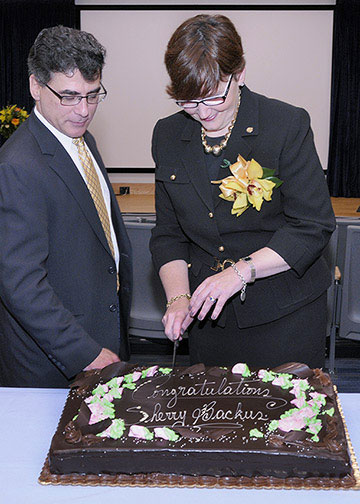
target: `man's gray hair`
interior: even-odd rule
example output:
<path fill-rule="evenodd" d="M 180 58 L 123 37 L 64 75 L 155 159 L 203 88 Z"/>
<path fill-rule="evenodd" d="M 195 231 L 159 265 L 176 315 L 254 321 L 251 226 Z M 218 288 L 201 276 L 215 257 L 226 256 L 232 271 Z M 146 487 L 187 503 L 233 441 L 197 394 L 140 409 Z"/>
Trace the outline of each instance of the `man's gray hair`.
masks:
<path fill-rule="evenodd" d="M 104 65 L 106 50 L 96 39 L 92 34 L 72 28 L 61 26 L 50 27 L 43 29 L 38 35 L 33 45 L 30 50 L 28 58 L 28 67 L 29 75 L 33 74 L 39 83 L 46 85 L 51 79 L 53 73 L 58 72 L 70 75 L 77 69 L 80 71 L 84 79 L 88 81 L 93 81 L 102 76 L 102 69 Z"/>

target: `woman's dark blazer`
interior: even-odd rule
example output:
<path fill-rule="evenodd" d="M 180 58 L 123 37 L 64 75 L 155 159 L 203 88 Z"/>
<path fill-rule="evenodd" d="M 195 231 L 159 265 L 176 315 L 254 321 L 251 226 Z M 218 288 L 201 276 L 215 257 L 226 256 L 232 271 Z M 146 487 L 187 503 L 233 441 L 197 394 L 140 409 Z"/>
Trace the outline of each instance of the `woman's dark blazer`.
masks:
<path fill-rule="evenodd" d="M 229 258 L 237 260 L 263 247 L 269 247 L 278 253 L 291 267 L 289 271 L 261 279 L 248 286 L 246 301 L 242 304 L 237 294 L 232 299 L 239 327 L 249 327 L 275 320 L 305 305 L 320 296 L 330 286 L 331 276 L 322 254 L 336 225 L 324 175 L 314 145 L 309 116 L 305 110 L 252 92 L 245 86 L 242 90 L 242 97 L 237 120 L 223 156 L 234 164 L 239 153 L 247 160 L 253 158 L 264 167 L 276 170 L 274 174 L 284 182 L 274 190 L 271 202 L 264 201 L 260 212 L 250 206 L 239 218 L 231 214 L 232 203 L 218 197 L 220 191 L 218 186 L 211 186 L 206 169 L 204 153 L 200 138 L 200 124 L 183 111 L 158 121 L 154 129 L 152 151 L 156 166 L 156 209 L 157 219 L 150 245 L 156 269 L 174 259 L 183 259 L 188 263 L 191 291 L 208 276 L 215 273 L 210 267 L 218 260 Z M 231 175 L 229 169 L 220 168 L 219 179 Z M 226 310 L 217 323 L 225 324 Z"/>

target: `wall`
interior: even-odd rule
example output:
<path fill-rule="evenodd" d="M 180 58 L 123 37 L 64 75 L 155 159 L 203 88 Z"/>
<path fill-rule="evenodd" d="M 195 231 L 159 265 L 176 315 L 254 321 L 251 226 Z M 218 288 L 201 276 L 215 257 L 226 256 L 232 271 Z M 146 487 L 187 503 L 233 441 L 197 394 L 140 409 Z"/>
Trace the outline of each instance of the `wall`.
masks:
<path fill-rule="evenodd" d="M 203 10 L 166 9 L 169 2 L 154 2 L 159 5 L 151 9 L 136 8 L 136 2 L 125 2 L 135 6 L 117 10 L 107 10 L 106 5 L 122 2 L 104 2 L 104 7 L 93 10 L 85 10 L 90 1 L 77 0 L 77 4 L 81 7 L 81 28 L 93 33 L 107 49 L 108 55 L 103 80 L 109 92 L 107 100 L 101 104 L 90 129 L 96 136 L 106 164 L 108 168 L 120 168 L 122 172 L 131 173 L 132 180 L 126 175 L 112 175 L 113 181 L 150 181 L 153 176 L 149 174 L 136 175 L 134 171 L 140 168 L 149 171 L 153 166 L 150 149 L 152 131 L 157 119 L 177 111 L 177 106 L 166 96 L 165 89 L 168 80 L 163 61 L 163 57 L 168 39 L 179 24 L 190 16 L 203 12 L 211 13 L 216 12 L 224 13 L 231 18 L 242 37 L 247 65 L 247 85 L 253 90 L 305 108 L 310 112 L 318 153 L 324 168 L 327 164 L 330 106 L 330 92 L 333 12 L 328 1 L 324 10 L 315 10 L 307 9 L 291 9 L 291 2 L 287 2 L 287 9 L 273 10 L 274 2 L 268 2 L 254 10 L 233 10 L 230 2 L 207 2 Z M 220 8 L 208 10 L 212 3 Z M 228 5 L 221 11 L 221 3 Z M 170 2 L 173 6 L 180 2 Z"/>

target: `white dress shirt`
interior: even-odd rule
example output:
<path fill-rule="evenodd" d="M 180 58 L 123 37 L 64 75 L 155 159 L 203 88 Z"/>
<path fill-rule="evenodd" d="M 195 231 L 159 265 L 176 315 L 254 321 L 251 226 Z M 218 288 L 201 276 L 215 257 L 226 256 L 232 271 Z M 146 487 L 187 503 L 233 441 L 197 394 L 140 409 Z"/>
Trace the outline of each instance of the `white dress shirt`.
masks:
<path fill-rule="evenodd" d="M 49 130 L 58 140 L 70 156 L 81 175 L 86 185 L 86 177 L 80 161 L 76 145 L 72 143 L 73 138 L 66 136 L 49 123 L 35 107 L 34 111 L 37 117 Z M 111 216 L 111 207 L 110 192 L 103 175 L 95 159 L 88 146 L 85 144 L 88 151 L 91 157 L 98 176 L 102 192 L 109 217 L 111 236 L 114 248 L 116 267 L 119 272 L 119 250 Z"/>

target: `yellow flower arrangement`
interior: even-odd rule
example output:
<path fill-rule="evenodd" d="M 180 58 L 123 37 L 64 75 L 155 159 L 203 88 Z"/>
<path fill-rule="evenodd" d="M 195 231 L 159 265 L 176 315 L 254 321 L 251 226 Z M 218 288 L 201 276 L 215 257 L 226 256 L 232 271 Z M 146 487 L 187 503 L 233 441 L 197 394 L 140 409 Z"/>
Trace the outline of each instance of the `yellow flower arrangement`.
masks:
<path fill-rule="evenodd" d="M 29 115 L 25 109 L 21 108 L 16 105 L 10 105 L 3 108 L 0 112 L 0 134 L 6 138 L 6 139 L 10 137 L 13 132 L 17 129 L 19 125 L 27 119 Z"/>
<path fill-rule="evenodd" d="M 259 212 L 264 200 L 270 201 L 272 197 L 273 189 L 278 187 L 284 182 L 274 176 L 274 170 L 261 167 L 261 165 L 253 159 L 247 161 L 239 154 L 236 163 L 232 164 L 225 158 L 223 167 L 229 167 L 232 175 L 217 181 L 212 181 L 213 184 L 220 184 L 221 193 L 219 197 L 227 201 L 233 202 L 231 213 L 239 216 L 248 208 L 252 205 Z"/>

